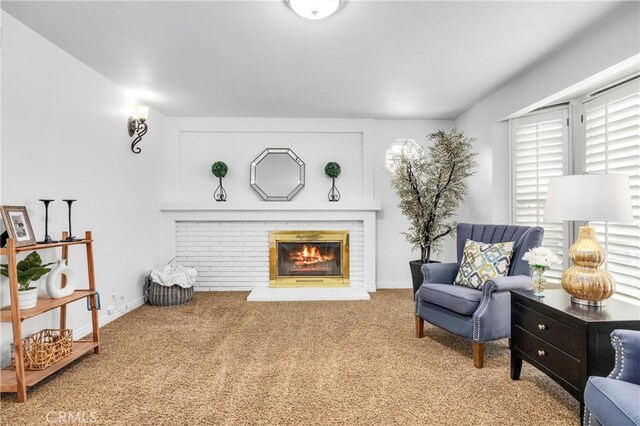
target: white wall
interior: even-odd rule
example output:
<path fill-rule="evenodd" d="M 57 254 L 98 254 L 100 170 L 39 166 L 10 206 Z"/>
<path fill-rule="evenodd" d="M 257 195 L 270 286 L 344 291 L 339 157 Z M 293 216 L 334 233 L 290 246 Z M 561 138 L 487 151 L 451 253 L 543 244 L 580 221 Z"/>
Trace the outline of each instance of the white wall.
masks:
<path fill-rule="evenodd" d="M 326 196 L 331 182 L 322 172 L 327 161 L 338 161 L 342 166 L 342 173 L 336 183 L 342 194 L 342 202 L 377 201 L 382 202 L 382 211 L 378 212 L 377 229 L 377 287 L 410 287 L 411 279 L 407 262 L 418 256 L 400 233 L 407 229 L 407 222 L 397 207 L 398 201 L 390 183 L 390 176 L 384 167 L 384 151 L 396 138 L 410 138 L 427 147 L 426 135 L 441 128 L 448 129 L 453 125 L 451 121 L 408 120 L 316 119 L 209 118 L 169 118 L 167 128 L 167 150 L 165 158 L 163 202 L 213 201 L 212 193 L 217 184 L 209 169 L 213 161 L 224 160 L 231 169 L 224 182 L 229 194 L 229 203 L 261 200 L 249 186 L 249 164 L 262 150 L 269 147 L 289 147 L 301 157 L 307 166 L 306 186 L 292 202 L 309 202 L 328 203 Z M 439 259 L 449 260 L 455 257 L 453 240 L 448 240 Z M 481 200 L 482 192 L 469 196 L 473 200 Z M 464 211 L 459 220 L 470 219 Z"/>
<path fill-rule="evenodd" d="M 163 260 L 156 249 L 160 239 L 161 217 L 157 208 L 162 170 L 160 166 L 164 152 L 164 116 L 154 111 L 150 112 L 148 133 L 141 143 L 142 154 L 134 155 L 130 150 L 130 139 L 126 131 L 126 122 L 132 105 L 122 89 L 3 12 L 2 17 L 2 90 L 1 203 L 7 205 L 26 205 L 37 237 L 42 238 L 44 231 L 44 213 L 39 198 L 54 198 L 50 212 L 50 233 L 55 240 L 66 227 L 66 207 L 60 200 L 64 198 L 78 198 L 74 208 L 74 235 L 81 236 L 85 230 L 93 230 L 97 287 L 102 297 L 103 310 L 98 315 L 106 321 L 106 308 L 110 303 L 111 288 L 129 304 L 141 304 L 143 277 L 148 270 Z M 80 333 L 89 331 L 90 316 L 83 301 L 69 306 L 68 326 Z M 28 334 L 43 328 L 57 326 L 58 314 L 53 312 L 23 322 L 23 333 Z M 87 286 L 84 249 L 70 248 L 70 266 L 79 269 L 82 288 Z M 3 363 L 7 362 L 12 334 L 9 323 L 3 323 L 0 330 Z M 8 305 L 8 281 L 3 278 L 0 287 L 0 304 Z M 50 250 L 40 252 L 46 260 L 52 260 L 60 254 Z"/>
<path fill-rule="evenodd" d="M 640 52 L 640 2 L 630 2 L 618 10 L 616 14 L 591 26 L 586 33 L 580 35 L 499 90 L 479 102 L 467 111 L 455 119 L 456 128 L 476 137 L 482 153 L 481 163 L 486 169 L 486 176 L 483 175 L 482 184 L 489 183 L 484 189 L 480 187 L 474 188 L 475 192 L 482 191 L 486 199 L 486 208 L 490 219 L 495 223 L 506 223 L 510 221 L 510 177 L 509 166 L 510 162 L 508 130 L 507 125 L 501 122 L 505 117 L 559 92 L 636 55 Z"/>
<path fill-rule="evenodd" d="M 430 144 L 426 136 L 440 129 L 451 129 L 453 122 L 445 120 L 436 121 L 422 120 L 375 120 L 373 127 L 374 160 L 375 194 L 376 200 L 382 202 L 382 209 L 378 214 L 377 279 L 379 288 L 405 288 L 411 286 L 411 276 L 408 265 L 408 261 L 420 258 L 419 251 L 412 251 L 402 232 L 406 232 L 409 225 L 398 207 L 398 199 L 394 190 L 390 183 L 391 175 L 384 166 L 384 153 L 392 142 L 398 138 L 402 139 L 406 138 L 414 140 L 426 149 Z M 433 255 L 433 259 L 444 261 L 452 261 L 455 257 L 455 239 L 445 237 L 442 254 Z M 464 221 L 466 217 L 462 214 L 456 219 Z"/>

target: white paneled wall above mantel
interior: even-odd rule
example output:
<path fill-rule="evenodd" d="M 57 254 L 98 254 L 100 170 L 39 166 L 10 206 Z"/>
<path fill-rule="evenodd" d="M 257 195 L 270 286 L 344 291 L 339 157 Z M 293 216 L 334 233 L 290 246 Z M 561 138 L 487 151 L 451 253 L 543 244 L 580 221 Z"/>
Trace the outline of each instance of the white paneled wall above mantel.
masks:
<path fill-rule="evenodd" d="M 218 180 L 210 172 L 211 163 L 224 160 L 230 168 L 223 182 L 228 193 L 228 201 L 244 203 L 260 201 L 259 196 L 249 186 L 250 163 L 266 148 L 289 148 L 306 164 L 306 186 L 291 202 L 324 201 L 332 181 L 323 173 L 326 162 L 335 161 L 342 165 L 342 173 L 336 182 L 345 200 L 360 201 L 374 201 L 374 163 L 372 137 L 372 120 L 307 119 L 175 118 L 170 120 L 164 194 L 164 201 L 210 201 Z"/>

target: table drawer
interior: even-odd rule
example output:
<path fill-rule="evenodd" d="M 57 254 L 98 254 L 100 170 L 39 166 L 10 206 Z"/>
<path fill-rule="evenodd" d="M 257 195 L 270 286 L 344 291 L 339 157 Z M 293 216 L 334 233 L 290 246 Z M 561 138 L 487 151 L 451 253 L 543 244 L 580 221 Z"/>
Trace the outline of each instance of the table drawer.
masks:
<path fill-rule="evenodd" d="M 571 356 L 525 330 L 517 326 L 514 338 L 514 345 L 516 349 L 527 355 L 536 362 L 557 375 L 578 389 L 580 385 L 580 362 Z"/>
<path fill-rule="evenodd" d="M 576 358 L 582 358 L 580 353 L 586 349 L 582 343 L 582 336 L 581 332 L 574 328 L 524 306 L 520 304 L 516 304 L 516 316 L 515 321 L 516 325 Z"/>

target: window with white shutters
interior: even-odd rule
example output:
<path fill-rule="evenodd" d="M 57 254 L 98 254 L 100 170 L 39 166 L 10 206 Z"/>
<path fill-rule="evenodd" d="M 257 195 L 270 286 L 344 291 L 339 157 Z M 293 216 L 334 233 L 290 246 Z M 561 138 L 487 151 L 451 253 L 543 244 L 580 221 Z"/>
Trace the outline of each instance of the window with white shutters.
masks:
<path fill-rule="evenodd" d="M 626 223 L 591 223 L 596 229 L 599 241 L 604 247 L 607 253 L 606 269 L 613 275 L 617 285 L 616 292 L 640 300 L 640 91 L 637 79 L 625 85 L 608 91 L 593 99 L 583 103 L 582 117 L 585 135 L 585 172 L 590 173 L 624 173 L 630 176 L 634 221 Z"/>
<path fill-rule="evenodd" d="M 512 176 L 513 224 L 539 226 L 545 228 L 543 245 L 562 257 L 566 250 L 565 223 L 555 221 L 545 221 L 543 216 L 549 179 L 566 174 L 567 168 L 568 132 L 568 107 L 544 112 L 535 113 L 512 120 L 511 124 L 512 138 Z M 553 282 L 560 282 L 563 266 L 561 265 L 551 269 L 546 275 Z"/>

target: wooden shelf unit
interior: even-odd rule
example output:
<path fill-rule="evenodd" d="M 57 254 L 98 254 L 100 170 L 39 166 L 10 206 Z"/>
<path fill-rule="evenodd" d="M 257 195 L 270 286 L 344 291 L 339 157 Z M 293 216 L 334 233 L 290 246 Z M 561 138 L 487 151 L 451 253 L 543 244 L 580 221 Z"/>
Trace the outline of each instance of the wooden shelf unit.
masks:
<path fill-rule="evenodd" d="M 93 243 L 91 231 L 86 231 L 84 240 L 64 241 L 69 235 L 64 231 L 61 241 L 56 243 L 16 247 L 15 240 L 9 239 L 6 248 L 0 248 L 0 255 L 8 257 L 10 292 L 11 305 L 0 310 L 0 322 L 11 322 L 14 340 L 15 370 L 11 367 L 0 370 L 0 392 L 10 392 L 17 393 L 17 402 L 25 402 L 27 398 L 26 393 L 27 387 L 32 386 L 89 352 L 99 354 L 99 347 L 98 308 L 96 294 L 93 253 Z M 35 308 L 24 310 L 18 310 L 18 285 L 16 268 L 17 264 L 17 253 L 28 251 L 33 251 L 56 248 L 61 248 L 61 258 L 68 262 L 68 248 L 74 245 L 84 245 L 86 249 L 86 257 L 88 273 L 88 289 L 75 290 L 70 296 L 57 299 L 45 298 L 39 298 Z M 56 308 L 60 308 L 60 329 L 66 329 L 66 305 L 85 298 L 89 300 L 92 322 L 92 340 L 74 341 L 72 354 L 44 370 L 36 371 L 24 371 L 22 337 L 22 321 L 36 316 Z M 66 286 L 66 277 L 62 275 L 62 286 Z"/>

